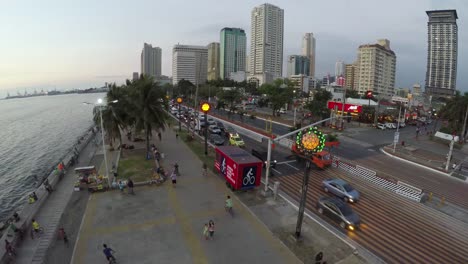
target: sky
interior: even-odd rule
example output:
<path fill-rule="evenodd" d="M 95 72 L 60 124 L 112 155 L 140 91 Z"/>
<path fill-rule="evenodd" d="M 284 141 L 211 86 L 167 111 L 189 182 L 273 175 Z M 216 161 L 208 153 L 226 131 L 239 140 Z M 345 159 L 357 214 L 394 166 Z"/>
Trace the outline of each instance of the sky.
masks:
<path fill-rule="evenodd" d="M 249 0 L 233 1 L 211 0 L 188 1 L 176 0 L 135 0 L 131 1 L 107 0 L 84 0 L 76 1 L 66 0 L 16 1 L 0 0 L 0 97 L 4 97 L 7 92 L 60 89 L 100 87 L 106 82 L 122 83 L 136 71 L 140 73 L 140 55 L 144 41 L 162 49 L 162 71 L 164 75 L 172 76 L 172 48 L 176 43 L 191 45 L 206 45 L 211 42 L 219 42 L 219 32 L 224 27 L 239 27 L 245 29 L 248 37 L 248 48 L 250 44 L 250 15 L 252 8 L 266 2 Z M 457 88 L 468 92 L 468 55 L 468 0 L 332 0 L 322 1 L 300 0 L 272 0 L 268 3 L 284 8 L 284 62 L 288 55 L 300 54 L 302 37 L 305 32 L 313 32 L 316 39 L 316 76 L 334 75 L 335 62 L 341 60 L 350 64 L 356 59 L 358 45 L 372 43 L 382 38 L 389 39 L 391 48 L 397 55 L 396 87 L 409 87 L 418 82 L 424 86 L 427 49 L 427 10 L 446 9 L 457 9 L 459 42 Z M 286 75 L 286 62 L 282 74 Z"/>

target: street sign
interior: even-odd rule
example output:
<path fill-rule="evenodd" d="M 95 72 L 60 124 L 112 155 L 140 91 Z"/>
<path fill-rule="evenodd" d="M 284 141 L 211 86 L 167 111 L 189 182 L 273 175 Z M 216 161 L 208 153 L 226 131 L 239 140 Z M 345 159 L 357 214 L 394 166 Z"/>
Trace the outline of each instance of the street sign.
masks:
<path fill-rule="evenodd" d="M 399 139 L 399 135 L 400 133 L 399 132 L 395 132 L 394 135 L 394 143 L 398 143 Z"/>

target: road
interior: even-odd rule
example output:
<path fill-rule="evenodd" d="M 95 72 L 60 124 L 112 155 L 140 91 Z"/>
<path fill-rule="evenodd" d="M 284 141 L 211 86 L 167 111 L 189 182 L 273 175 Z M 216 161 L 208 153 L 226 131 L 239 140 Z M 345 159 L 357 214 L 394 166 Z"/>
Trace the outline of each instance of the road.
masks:
<path fill-rule="evenodd" d="M 439 198 L 444 198 L 447 202 L 452 203 L 463 208 L 468 209 L 468 184 L 464 184 L 457 180 L 423 168 L 394 159 L 380 152 L 380 148 L 391 143 L 393 139 L 394 130 L 379 130 L 365 127 L 353 129 L 352 133 L 340 135 L 340 147 L 332 149 L 332 153 L 351 161 L 352 163 L 361 165 L 377 172 L 377 174 L 405 182 L 421 189 L 428 193 L 432 193 Z M 414 127 L 409 126 L 400 130 L 400 138 L 410 142 L 415 135 Z M 253 120 L 244 116 L 244 123 L 259 128 L 265 128 L 265 121 L 257 118 Z M 290 132 L 289 128 L 283 125 L 273 123 L 272 129 L 273 133 L 281 135 Z M 441 151 L 440 144 L 425 140 L 423 143 L 411 142 L 411 144 L 424 144 L 424 148 Z M 455 151 L 457 159 L 463 159 L 466 155 L 459 151 Z M 226 111 L 216 111 L 216 114 L 221 114 L 225 115 Z M 230 117 L 239 120 L 239 115 L 235 114 Z"/>
<path fill-rule="evenodd" d="M 466 263 L 468 259 L 468 224 L 451 217 L 417 202 L 412 201 L 355 176 L 351 176 L 342 170 L 334 168 L 330 168 L 326 170 L 312 170 L 311 175 L 307 200 L 307 209 L 319 215 L 315 208 L 318 196 L 329 195 L 321 190 L 321 181 L 328 178 L 343 178 L 361 192 L 361 201 L 351 207 L 360 215 L 363 227 L 355 232 L 348 232 L 339 228 L 338 224 L 330 222 L 325 217 L 321 217 L 334 226 L 337 232 L 344 232 L 349 237 L 381 258 L 388 263 Z M 394 178 L 399 178 L 400 174 L 421 184 L 428 184 L 432 189 L 437 185 L 448 187 L 442 191 L 446 194 L 453 193 L 448 199 L 462 204 L 466 185 L 437 174 L 431 175 L 425 170 L 395 161 L 380 154 L 377 146 L 358 140 L 344 140 L 341 146 L 335 150 L 337 154 L 353 158 L 352 162 L 368 167 L 379 167 L 378 174 L 384 173 Z M 304 165 L 295 161 L 289 150 L 276 146 L 272 154 L 278 163 L 274 171 L 274 176 L 272 180 L 281 182 L 280 189 L 292 198 L 298 202 L 303 174 Z M 252 148 L 266 148 L 266 144 L 244 137 L 248 152 Z"/>

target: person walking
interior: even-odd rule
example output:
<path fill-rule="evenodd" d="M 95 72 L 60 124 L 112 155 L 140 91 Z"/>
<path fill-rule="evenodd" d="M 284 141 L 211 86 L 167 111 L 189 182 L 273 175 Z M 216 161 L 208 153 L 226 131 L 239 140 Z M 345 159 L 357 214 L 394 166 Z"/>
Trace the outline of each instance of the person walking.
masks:
<path fill-rule="evenodd" d="M 179 170 L 179 166 L 177 162 L 175 162 L 174 167 L 174 171 L 177 176 L 180 176 Z"/>
<path fill-rule="evenodd" d="M 176 132 L 176 140 L 178 140 L 179 136 L 178 132 L 177 134 Z"/>
<path fill-rule="evenodd" d="M 232 208 L 233 206 L 231 197 L 228 195 L 227 194 L 227 198 L 225 202 L 225 210 L 231 214 L 231 216 L 233 215 Z"/>
<path fill-rule="evenodd" d="M 120 180 L 118 184 L 119 189 L 122 194 L 124 192 L 125 184 Z"/>
<path fill-rule="evenodd" d="M 5 240 L 5 247 L 6 253 L 10 256 L 16 256 L 16 254 L 11 243 L 6 239 Z"/>
<path fill-rule="evenodd" d="M 135 194 L 133 189 L 134 185 L 133 180 L 132 182 L 131 178 L 129 178 L 127 184 L 128 190 L 128 194 L 132 194 L 133 195 Z"/>
<path fill-rule="evenodd" d="M 207 176 L 207 167 L 206 163 L 203 163 L 202 168 L 202 170 L 203 176 Z"/>
<path fill-rule="evenodd" d="M 212 240 L 214 236 L 215 226 L 213 225 L 215 225 L 213 220 L 210 220 L 208 226 L 208 228 L 210 240 Z"/>
<path fill-rule="evenodd" d="M 208 241 L 209 235 L 209 228 L 207 223 L 205 223 L 203 230 L 203 235 L 206 241 L 207 239 Z"/>
<path fill-rule="evenodd" d="M 172 172 L 170 177 L 172 181 L 172 185 L 175 189 L 176 186 L 177 180 L 177 173 L 176 175 L 175 170 L 172 171 L 174 172 Z"/>
<path fill-rule="evenodd" d="M 160 142 L 162 139 L 162 137 L 161 132 L 158 132 L 158 137 Z"/>
<path fill-rule="evenodd" d="M 116 252 L 105 244 L 103 244 L 103 252 L 106 257 L 106 258 L 109 262 L 110 264 L 111 262 L 112 261 L 116 261 L 116 260 L 112 253 L 114 253 Z"/>

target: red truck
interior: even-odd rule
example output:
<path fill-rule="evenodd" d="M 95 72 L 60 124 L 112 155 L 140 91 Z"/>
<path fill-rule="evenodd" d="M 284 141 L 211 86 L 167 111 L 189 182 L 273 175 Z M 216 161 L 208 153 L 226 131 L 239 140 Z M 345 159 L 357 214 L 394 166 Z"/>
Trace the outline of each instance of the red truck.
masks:
<path fill-rule="evenodd" d="M 253 188 L 260 185 L 262 172 L 262 161 L 252 155 L 243 149 L 233 146 L 221 146 L 215 148 L 216 156 L 214 165 L 217 171 L 225 178 L 227 186 L 233 190 L 244 190 Z"/>

